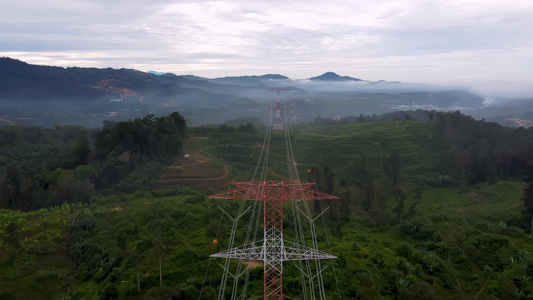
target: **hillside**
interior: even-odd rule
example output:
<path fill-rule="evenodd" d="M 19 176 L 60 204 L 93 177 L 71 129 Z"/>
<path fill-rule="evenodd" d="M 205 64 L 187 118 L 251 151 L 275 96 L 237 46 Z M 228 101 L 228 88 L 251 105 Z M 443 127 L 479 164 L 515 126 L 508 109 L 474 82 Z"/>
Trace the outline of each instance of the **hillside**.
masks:
<path fill-rule="evenodd" d="M 186 186 L 198 190 L 218 190 L 226 188 L 232 180 L 232 174 L 230 174 L 228 165 L 221 166 L 212 162 L 214 160 L 202 154 L 205 148 L 199 148 L 199 145 L 204 144 L 210 145 L 204 141 L 209 137 L 192 137 L 185 143 L 183 151 L 183 157 L 179 159 L 162 174 L 157 183 L 156 188 L 161 188 L 177 186 Z"/>
<path fill-rule="evenodd" d="M 529 278 L 533 275 L 532 238 L 518 227 L 522 216 L 524 182 L 509 179 L 492 184 L 483 183 L 457 189 L 459 181 L 445 171 L 448 164 L 442 157 L 438 123 L 413 121 L 389 121 L 339 125 L 292 127 L 294 151 L 302 179 L 316 182 L 321 190 L 337 195 L 341 199 L 314 206 L 316 215 L 328 205 L 330 209 L 321 217 L 317 230 L 320 248 L 339 257 L 325 271 L 324 276 L 328 297 L 347 299 L 421 299 L 462 298 L 508 299 L 527 298 L 533 291 Z M 233 180 L 249 180 L 252 176 L 262 139 L 262 131 L 252 126 L 191 128 L 185 146 L 189 159 L 181 157 L 160 178 L 157 188 L 140 190 L 131 194 L 106 195 L 101 193 L 91 198 L 90 203 L 63 206 L 26 213 L 7 210 L 0 211 L 0 293 L 7 299 L 23 299 L 40 297 L 74 299 L 156 299 L 174 297 L 178 299 L 213 299 L 217 293 L 221 272 L 219 259 L 209 259 L 209 255 L 227 247 L 232 222 L 217 207 L 222 206 L 231 216 L 236 213 L 239 201 L 209 199 L 205 196 L 227 189 L 223 185 Z M 281 179 L 285 171 L 284 148 L 279 146 L 283 138 L 282 134 L 273 134 L 268 177 Z M 299 271 L 290 263 L 283 268 L 287 296 L 298 297 Z M 262 270 L 254 267 L 250 275 L 252 282 L 246 294 L 251 297 L 262 294 Z M 237 242 L 246 233 L 245 217 L 238 227 Z M 290 221 L 287 221 L 287 238 L 291 238 Z M 329 175 L 333 178 L 334 186 L 327 185 Z M 481 122 L 467 127 L 486 126 Z M 40 288 L 31 288 L 37 282 Z"/>

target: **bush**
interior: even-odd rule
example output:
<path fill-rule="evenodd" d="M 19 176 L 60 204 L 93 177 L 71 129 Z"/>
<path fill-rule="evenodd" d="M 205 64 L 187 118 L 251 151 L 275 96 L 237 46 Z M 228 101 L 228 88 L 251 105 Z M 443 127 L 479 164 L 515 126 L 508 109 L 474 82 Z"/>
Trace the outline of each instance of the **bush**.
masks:
<path fill-rule="evenodd" d="M 114 284 L 109 283 L 100 291 L 99 295 L 101 300 L 112 299 L 117 299 L 118 295 L 118 293 L 116 288 Z"/>
<path fill-rule="evenodd" d="M 408 294 L 408 299 L 415 300 L 419 299 L 422 300 L 436 299 L 440 299 L 436 294 L 435 290 L 426 282 L 418 282 L 414 284 L 413 284 Z"/>

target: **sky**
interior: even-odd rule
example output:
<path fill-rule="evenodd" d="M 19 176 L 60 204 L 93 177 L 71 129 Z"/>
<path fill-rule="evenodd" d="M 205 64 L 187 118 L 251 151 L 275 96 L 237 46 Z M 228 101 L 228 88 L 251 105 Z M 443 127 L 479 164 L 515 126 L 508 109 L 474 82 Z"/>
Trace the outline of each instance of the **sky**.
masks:
<path fill-rule="evenodd" d="M 17 0 L 4 2 L 0 11 L 0 55 L 19 59 L 29 63 L 62 66 L 130 68 L 201 76 L 209 78 L 246 75 L 281 74 L 297 80 L 313 77 L 329 71 L 366 80 L 383 80 L 448 85 L 461 85 L 496 91 L 501 88 L 520 94 L 533 94 L 533 0 L 348 0 L 326 1 L 304 0 L 229 0 L 223 1 L 179 0 Z"/>

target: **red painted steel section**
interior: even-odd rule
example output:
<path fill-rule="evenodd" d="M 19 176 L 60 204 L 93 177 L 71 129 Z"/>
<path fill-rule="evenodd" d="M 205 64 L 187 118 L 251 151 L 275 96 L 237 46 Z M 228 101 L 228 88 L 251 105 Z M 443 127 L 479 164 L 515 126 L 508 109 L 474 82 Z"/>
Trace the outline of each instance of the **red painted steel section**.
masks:
<path fill-rule="evenodd" d="M 263 201 L 264 209 L 264 243 L 265 251 L 275 253 L 279 250 L 279 259 L 264 260 L 264 299 L 283 299 L 282 279 L 282 266 L 281 249 L 274 249 L 279 246 L 283 238 L 282 232 L 283 224 L 283 201 L 309 200 L 330 199 L 339 199 L 338 197 L 320 192 L 312 188 L 316 184 L 307 182 L 302 182 L 280 181 L 270 180 L 272 181 L 260 181 L 234 182 L 235 188 L 224 194 L 213 195 L 211 198 L 227 199 L 235 199 L 258 200 Z"/>
<path fill-rule="evenodd" d="M 316 184 L 308 182 L 302 182 L 280 181 L 272 180 L 270 181 L 260 181 L 234 182 L 235 188 L 226 193 L 210 196 L 210 198 L 227 199 L 242 199 L 251 200 L 274 201 L 314 200 L 329 199 L 339 199 L 338 197 L 320 192 L 311 188 Z"/>

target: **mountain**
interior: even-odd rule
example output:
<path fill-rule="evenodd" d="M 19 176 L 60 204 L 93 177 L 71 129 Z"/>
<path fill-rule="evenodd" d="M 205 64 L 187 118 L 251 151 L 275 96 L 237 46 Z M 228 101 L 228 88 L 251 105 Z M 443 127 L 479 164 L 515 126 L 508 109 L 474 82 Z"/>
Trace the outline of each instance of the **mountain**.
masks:
<path fill-rule="evenodd" d="M 209 82 L 199 77 L 180 76 L 170 73 L 158 75 L 130 69 L 107 69 L 70 67 L 66 68 L 60 67 L 33 65 L 14 59 L 3 57 L 0 61 L 0 105 L 13 101 L 29 103 L 54 103 L 58 102 L 62 105 L 89 105 L 106 103 L 110 101 L 125 101 L 148 104 L 158 106 L 168 106 L 168 103 L 178 103 L 185 106 L 214 101 L 223 100 L 228 98 L 226 91 L 218 84 Z M 55 110 L 54 106 L 47 105 L 41 108 Z"/>
<path fill-rule="evenodd" d="M 364 81 L 360 79 L 347 76 L 341 76 L 333 72 L 327 72 L 319 76 L 309 78 L 309 80 L 316 81 Z"/>
<path fill-rule="evenodd" d="M 59 67 L 31 65 L 21 61 L 3 57 L 0 60 L 0 98 L 21 99 L 40 99 L 44 98 L 65 99 L 88 98 L 94 99 L 105 97 L 107 93 L 104 89 L 95 87 L 99 81 L 109 77 L 110 76 L 101 76 L 98 81 L 94 76 L 95 69 L 84 71 L 84 75 L 80 76 L 80 68 L 71 68 L 67 69 Z M 110 73 L 110 69 L 98 73 Z M 88 80 L 89 77 L 94 80 Z M 88 81 L 92 83 L 88 85 Z"/>
<path fill-rule="evenodd" d="M 226 97 L 220 94 L 229 94 L 236 95 L 243 91 L 248 91 L 250 86 L 263 86 L 264 82 L 279 80 L 288 80 L 288 77 L 277 74 L 270 74 L 259 76 L 226 77 L 213 79 L 209 79 L 191 75 L 180 76 L 170 73 L 162 73 L 153 71 L 145 72 L 129 69 L 96 68 L 62 67 L 32 65 L 22 61 L 2 56 L 0 60 L 0 99 L 20 100 L 59 101 L 77 102 L 81 103 L 129 98 L 131 100 L 146 101 L 175 100 L 185 93 L 190 94 L 191 90 L 198 90 L 194 93 L 213 99 L 221 99 Z M 180 99 L 185 102 L 194 102 L 193 99 Z M 235 85 L 228 88 L 228 84 Z"/>
<path fill-rule="evenodd" d="M 107 69 L 70 67 L 66 68 L 50 66 L 32 65 L 19 60 L 3 57 L 0 61 L 0 98 L 16 100 L 36 100 L 48 102 L 53 101 L 82 102 L 92 102 L 100 100 L 107 100 L 117 98 L 134 97 L 138 99 L 151 92 L 158 91 L 168 86 L 169 77 L 150 74 L 131 69 Z"/>
<path fill-rule="evenodd" d="M 193 75 L 181 75 L 181 77 L 191 80 L 209 80 L 206 78 Z M 169 74 L 171 73 L 166 73 Z"/>
<path fill-rule="evenodd" d="M 299 104 L 300 121 L 310 121 L 319 116 L 325 118 L 370 114 L 379 114 L 396 110 L 422 109 L 433 110 L 475 110 L 482 106 L 484 99 L 478 95 L 463 89 L 444 88 L 434 86 L 381 81 L 375 83 L 330 72 L 305 80 L 294 80 L 279 74 L 222 77 L 212 79 L 189 75 L 178 75 L 171 73 L 159 75 L 130 69 L 62 67 L 35 65 L 3 56 L 0 60 L 0 110 L 3 123 L 49 127 L 59 124 L 83 125 L 89 127 L 99 127 L 104 120 L 121 121 L 144 116 L 148 113 L 163 115 L 178 110 L 195 126 L 210 123 L 218 124 L 235 118 L 262 117 L 276 93 L 272 91 L 272 87 L 283 87 L 280 97 Z"/>
<path fill-rule="evenodd" d="M 268 81 L 272 81 L 289 80 L 289 78 L 285 76 L 278 74 L 265 74 L 267 75 L 255 76 L 239 76 L 227 77 L 217 78 L 210 80 L 211 82 L 225 84 L 232 84 L 253 85 L 260 85 L 264 84 Z"/>
<path fill-rule="evenodd" d="M 151 74 L 158 75 L 163 75 L 167 73 L 161 72 L 150 70 L 146 72 Z"/>

